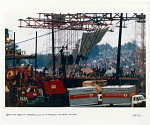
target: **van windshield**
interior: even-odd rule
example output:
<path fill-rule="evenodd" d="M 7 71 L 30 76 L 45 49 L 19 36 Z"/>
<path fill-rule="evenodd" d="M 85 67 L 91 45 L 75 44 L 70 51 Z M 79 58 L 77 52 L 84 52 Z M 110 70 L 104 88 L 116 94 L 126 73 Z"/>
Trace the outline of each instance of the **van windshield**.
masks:
<path fill-rule="evenodd" d="M 144 96 L 140 96 L 139 99 L 141 100 L 145 100 L 145 97 Z"/>

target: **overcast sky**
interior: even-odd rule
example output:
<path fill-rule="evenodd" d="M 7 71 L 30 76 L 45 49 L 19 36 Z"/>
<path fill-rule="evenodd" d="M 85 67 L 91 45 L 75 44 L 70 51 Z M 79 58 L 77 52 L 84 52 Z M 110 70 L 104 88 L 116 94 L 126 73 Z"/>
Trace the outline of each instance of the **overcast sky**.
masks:
<path fill-rule="evenodd" d="M 11 30 L 16 33 L 16 43 L 19 42 L 35 37 L 35 32 L 38 31 L 38 35 L 44 34 L 48 32 L 48 30 L 44 29 L 32 29 L 26 28 L 28 29 L 23 28 L 19 28 L 19 23 L 18 19 L 24 19 L 28 17 L 38 17 L 37 13 L 41 12 L 52 13 L 69 13 L 90 12 L 116 12 L 120 12 L 121 9 L 122 11 L 122 7 L 115 4 L 110 4 L 104 3 L 106 4 L 102 5 L 100 3 L 92 5 L 92 4 L 95 0 L 90 4 L 91 3 L 85 4 L 84 2 L 79 2 L 79 0 L 70 2 L 66 0 L 67 1 L 59 1 L 61 0 L 52 1 L 48 2 L 47 0 L 44 2 L 37 0 L 36 2 L 33 0 L 32 2 L 28 0 L 26 2 L 24 1 L 20 2 L 17 0 L 12 1 L 14 2 L 5 2 L 3 8 L 3 13 L 5 25 L 4 26 L 10 30 Z M 128 21 L 127 23 L 126 21 L 127 27 L 128 28 L 123 29 L 122 34 L 122 44 L 124 44 L 128 42 L 130 42 L 135 39 L 135 30 L 140 32 L 140 25 L 136 23 L 136 29 L 135 26 L 135 21 Z M 119 28 L 115 27 L 113 32 L 107 32 L 99 44 L 105 44 L 106 42 L 110 44 L 110 45 L 114 47 L 118 45 Z M 27 42 L 23 44 L 19 44 L 19 48 L 20 48 L 27 51 L 27 53 L 34 53 L 35 45 L 35 40 L 33 40 Z M 40 48 L 44 49 L 45 47 L 46 39 L 48 38 L 44 37 L 38 40 L 38 47 L 38 51 L 42 51 L 39 48 Z M 131 14 L 134 12 L 145 12 L 145 10 L 139 8 L 138 11 L 136 9 L 129 12 L 130 8 L 131 7 L 126 7 L 122 12 L 126 13 L 127 12 Z M 139 41 L 140 36 L 139 32 L 136 36 L 137 37 Z M 116 6 L 118 8 L 113 8 Z"/>

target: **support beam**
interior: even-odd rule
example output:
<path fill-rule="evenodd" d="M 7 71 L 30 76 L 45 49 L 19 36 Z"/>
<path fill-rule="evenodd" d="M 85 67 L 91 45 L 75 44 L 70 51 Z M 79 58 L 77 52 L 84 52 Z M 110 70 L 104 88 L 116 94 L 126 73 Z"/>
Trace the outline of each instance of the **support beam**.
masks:
<path fill-rule="evenodd" d="M 36 35 L 35 48 L 35 75 L 36 75 L 37 63 L 37 32 L 36 30 Z"/>
<path fill-rule="evenodd" d="M 15 66 L 15 49 L 16 51 L 15 46 L 15 31 L 14 33 L 14 44 L 13 49 L 14 47 L 13 52 L 13 59 L 14 57 L 13 62 L 13 66 Z"/>
<path fill-rule="evenodd" d="M 53 76 L 55 73 L 55 52 L 54 39 L 54 28 L 52 26 L 52 52 L 53 64 Z M 53 25 L 53 24 L 52 23 L 52 25 Z"/>
<path fill-rule="evenodd" d="M 67 14 L 45 13 L 39 13 L 39 18 L 35 18 L 31 17 L 24 19 L 19 19 L 20 23 L 20 26 L 18 27 L 25 28 L 37 28 L 52 29 L 71 30 L 75 30 L 90 31 L 94 31 L 97 29 L 103 29 L 107 27 L 108 25 L 112 25 L 112 22 L 115 22 L 116 26 L 118 23 L 119 25 L 120 15 L 119 13 L 79 13 L 73 14 L 69 13 Z M 126 16 L 122 18 L 124 19 L 122 20 L 126 21 L 131 20 L 136 20 L 137 18 L 137 13 L 133 13 L 132 16 L 127 16 L 127 13 Z M 41 17 L 42 15 L 42 19 Z"/>
<path fill-rule="evenodd" d="M 122 23 L 123 17 L 123 13 L 121 13 L 120 20 L 120 24 L 119 35 L 118 48 L 117 59 L 117 63 L 116 76 L 116 84 L 119 85 L 119 81 L 120 67 L 120 60 L 121 46 L 121 42 L 122 28 Z"/>

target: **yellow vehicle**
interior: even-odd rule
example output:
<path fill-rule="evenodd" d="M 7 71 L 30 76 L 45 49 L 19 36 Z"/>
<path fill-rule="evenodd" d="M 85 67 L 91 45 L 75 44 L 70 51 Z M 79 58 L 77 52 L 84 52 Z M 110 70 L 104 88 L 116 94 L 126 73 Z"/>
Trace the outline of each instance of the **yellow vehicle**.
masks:
<path fill-rule="evenodd" d="M 107 80 L 88 80 L 90 81 L 85 81 L 82 83 L 82 87 L 93 86 L 95 86 L 97 88 L 97 92 L 98 94 L 101 93 L 101 87 L 103 87 L 107 85 Z"/>

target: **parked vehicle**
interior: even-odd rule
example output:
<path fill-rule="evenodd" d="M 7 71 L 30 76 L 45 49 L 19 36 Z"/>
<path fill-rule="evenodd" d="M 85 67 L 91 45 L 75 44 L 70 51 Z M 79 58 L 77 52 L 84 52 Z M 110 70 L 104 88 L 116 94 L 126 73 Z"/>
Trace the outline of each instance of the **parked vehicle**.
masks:
<path fill-rule="evenodd" d="M 28 88 L 27 93 L 27 100 L 28 98 L 27 106 L 68 106 L 69 104 L 68 98 L 68 94 L 65 87 L 64 87 L 63 83 L 59 80 L 52 80 L 48 81 L 44 81 L 40 84 L 42 84 L 39 89 L 39 86 L 32 86 Z"/>
<path fill-rule="evenodd" d="M 140 106 L 145 107 L 146 105 L 146 101 L 143 95 L 136 95 L 136 89 L 134 85 L 124 85 L 122 86 L 108 86 L 102 87 L 102 94 L 98 94 L 98 98 L 99 104 L 104 105 L 108 105 L 112 106 L 116 105 L 129 106 L 135 107 Z"/>
<path fill-rule="evenodd" d="M 70 106 L 80 106 L 95 105 L 97 104 L 98 105 L 97 89 L 97 88 L 93 86 L 88 86 L 90 87 L 85 87 L 69 88 L 67 89 L 69 94 L 69 102 Z"/>
<path fill-rule="evenodd" d="M 145 107 L 146 105 L 146 100 L 144 96 L 142 95 L 136 95 L 132 96 L 132 101 L 131 106 L 134 107 Z"/>

